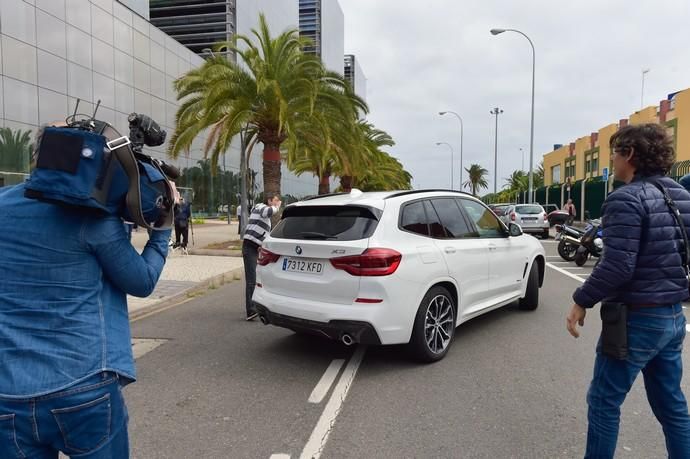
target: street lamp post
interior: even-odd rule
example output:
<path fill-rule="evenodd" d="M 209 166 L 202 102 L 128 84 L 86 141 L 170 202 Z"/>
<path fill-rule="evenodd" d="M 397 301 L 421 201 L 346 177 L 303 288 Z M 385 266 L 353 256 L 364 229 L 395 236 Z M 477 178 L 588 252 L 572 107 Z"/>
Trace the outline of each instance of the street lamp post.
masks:
<path fill-rule="evenodd" d="M 450 148 L 451 156 L 451 165 L 453 162 L 453 150 L 452 145 L 446 142 L 436 142 L 437 147 L 438 146 L 443 144 L 448 146 Z M 451 169 L 451 185 L 450 189 L 453 189 L 453 184 L 452 167 Z"/>
<path fill-rule="evenodd" d="M 455 115 L 458 119 L 460 123 L 460 184 L 459 189 L 462 189 L 463 177 L 463 129 L 464 131 L 463 125 L 463 121 L 460 115 L 453 111 L 442 111 L 438 114 L 442 116 L 449 113 Z M 451 176 L 454 177 L 453 170 L 453 165 L 451 165 Z"/>
<path fill-rule="evenodd" d="M 497 192 L 497 184 L 498 180 L 497 171 L 497 155 L 498 133 L 498 115 L 503 113 L 503 110 L 497 107 L 490 111 L 490 113 L 495 116 L 495 147 L 494 170 L 494 196 Z"/>
<path fill-rule="evenodd" d="M 529 163 L 529 183 L 528 187 L 529 197 L 529 203 L 532 203 L 533 199 L 533 155 L 534 133 L 534 111 L 535 89 L 536 54 L 534 45 L 531 39 L 527 35 L 520 31 L 515 29 L 491 29 L 491 35 L 497 35 L 506 31 L 518 33 L 527 39 L 531 46 L 532 50 L 532 77 L 531 110 L 530 144 Z"/>
<path fill-rule="evenodd" d="M 522 160 L 521 170 L 524 171 L 524 152 L 523 148 L 519 148 L 520 152 L 521 152 L 521 156 Z"/>
<path fill-rule="evenodd" d="M 645 108 L 644 107 L 644 95 L 645 79 L 645 75 L 650 72 L 650 69 L 643 69 L 641 73 L 641 81 L 642 79 L 641 88 L 641 109 Z"/>

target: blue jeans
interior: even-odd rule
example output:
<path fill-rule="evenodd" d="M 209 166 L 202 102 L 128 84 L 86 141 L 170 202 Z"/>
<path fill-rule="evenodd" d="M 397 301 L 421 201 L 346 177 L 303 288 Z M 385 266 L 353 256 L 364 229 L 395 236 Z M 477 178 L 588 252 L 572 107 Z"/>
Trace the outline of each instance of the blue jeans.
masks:
<path fill-rule="evenodd" d="M 598 344 L 593 377 L 588 393 L 588 428 L 586 458 L 613 458 L 618 436 L 620 416 L 620 407 L 640 371 L 643 375 L 647 397 L 653 412 L 662 426 L 666 441 L 667 452 L 670 458 L 690 458 L 690 419 L 686 400 L 681 390 L 682 368 L 681 352 L 686 332 L 686 321 L 681 304 L 670 306 L 628 310 L 628 356 L 626 360 L 616 360 L 603 355 Z"/>
<path fill-rule="evenodd" d="M 4 459 L 21 458 L 58 459 L 58 450 L 73 458 L 96 459 L 120 459 L 129 457 L 127 424 L 128 416 L 118 376 L 111 372 L 103 372 L 63 391 L 34 398 L 19 400 L 0 398 L 0 456 Z"/>

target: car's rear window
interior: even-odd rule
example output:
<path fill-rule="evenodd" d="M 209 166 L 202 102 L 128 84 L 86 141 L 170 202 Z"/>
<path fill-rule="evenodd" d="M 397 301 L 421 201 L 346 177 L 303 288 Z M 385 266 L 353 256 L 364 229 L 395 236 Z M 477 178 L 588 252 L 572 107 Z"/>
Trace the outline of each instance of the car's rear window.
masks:
<path fill-rule="evenodd" d="M 364 239 L 370 237 L 377 227 L 378 221 L 374 210 L 365 207 L 351 206 L 295 206 L 286 208 L 280 221 L 271 233 L 271 237 L 284 239 L 319 240 L 333 240 L 344 241 Z"/>
<path fill-rule="evenodd" d="M 545 211 L 540 207 L 542 206 L 525 205 L 527 206 L 516 206 L 516 213 L 524 215 L 530 215 L 539 214 Z"/>

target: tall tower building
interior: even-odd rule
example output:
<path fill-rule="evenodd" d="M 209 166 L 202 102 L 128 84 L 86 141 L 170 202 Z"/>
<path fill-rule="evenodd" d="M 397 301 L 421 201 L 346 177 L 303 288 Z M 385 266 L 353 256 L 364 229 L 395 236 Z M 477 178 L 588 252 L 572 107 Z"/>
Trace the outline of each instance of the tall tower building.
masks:
<path fill-rule="evenodd" d="M 360 64 L 355 55 L 349 54 L 344 56 L 344 77 L 351 85 L 355 93 L 361 98 L 366 100 L 366 78 L 361 68 Z"/>
<path fill-rule="evenodd" d="M 301 36 L 311 39 L 313 43 L 304 50 L 307 52 L 313 53 L 320 57 L 326 68 L 342 74 L 343 70 L 344 40 L 344 15 L 337 0 L 299 0 L 299 28 Z"/>

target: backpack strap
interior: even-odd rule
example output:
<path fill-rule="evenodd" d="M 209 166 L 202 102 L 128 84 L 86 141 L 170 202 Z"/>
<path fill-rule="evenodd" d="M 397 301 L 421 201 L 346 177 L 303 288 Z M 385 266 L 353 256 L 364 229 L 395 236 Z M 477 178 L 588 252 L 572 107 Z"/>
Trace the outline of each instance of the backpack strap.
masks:
<path fill-rule="evenodd" d="M 681 216 L 680 210 L 670 196 L 667 189 L 657 180 L 646 180 L 658 189 L 662 194 L 666 203 L 670 210 L 677 224 L 681 230 L 683 241 L 683 250 L 684 266 L 687 274 L 690 275 L 690 241 L 689 241 L 685 225 Z"/>

